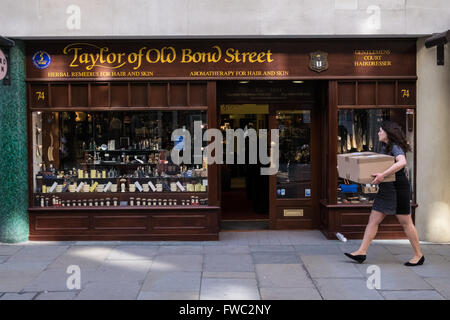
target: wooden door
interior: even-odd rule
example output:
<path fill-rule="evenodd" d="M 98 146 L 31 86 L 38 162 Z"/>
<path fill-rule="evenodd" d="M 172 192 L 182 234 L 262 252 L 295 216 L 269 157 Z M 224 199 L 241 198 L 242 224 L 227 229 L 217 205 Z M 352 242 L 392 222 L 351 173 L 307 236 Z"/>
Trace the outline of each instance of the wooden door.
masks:
<path fill-rule="evenodd" d="M 270 209 L 270 229 L 313 229 L 318 228 L 318 212 L 320 173 L 320 139 L 318 110 L 299 106 L 276 106 L 271 109 L 269 121 L 270 129 L 279 129 L 279 159 L 278 172 L 270 177 L 269 189 Z"/>

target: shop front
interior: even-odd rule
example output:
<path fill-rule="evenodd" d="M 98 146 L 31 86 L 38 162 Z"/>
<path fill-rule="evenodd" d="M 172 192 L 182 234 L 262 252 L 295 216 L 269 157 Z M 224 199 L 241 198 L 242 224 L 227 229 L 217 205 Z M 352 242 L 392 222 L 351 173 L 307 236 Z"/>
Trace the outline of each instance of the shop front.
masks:
<path fill-rule="evenodd" d="M 362 238 L 377 186 L 352 184 L 337 177 L 337 153 L 379 150 L 377 133 L 380 121 L 390 119 L 402 125 L 413 150 L 407 154 L 409 176 L 413 191 L 413 215 L 416 204 L 415 118 L 416 46 L 414 39 L 364 40 L 337 39 L 307 40 L 267 40 L 245 40 L 33 41 L 26 42 L 26 69 L 28 132 L 29 208 L 30 240 L 217 240 L 222 220 L 266 220 L 271 229 L 321 229 L 330 240 L 340 231 L 350 238 Z M 404 238 L 402 229 L 395 218 L 385 220 L 378 231 L 381 238 Z M 227 140 L 227 132 L 244 133 L 242 158 L 237 151 L 240 141 L 236 135 Z M 173 159 L 174 151 L 183 156 L 183 162 L 177 164 Z M 173 133 L 177 128 L 192 138 Z M 215 155 L 215 163 L 208 162 L 208 155 Z M 261 174 L 264 169 L 272 174 Z"/>

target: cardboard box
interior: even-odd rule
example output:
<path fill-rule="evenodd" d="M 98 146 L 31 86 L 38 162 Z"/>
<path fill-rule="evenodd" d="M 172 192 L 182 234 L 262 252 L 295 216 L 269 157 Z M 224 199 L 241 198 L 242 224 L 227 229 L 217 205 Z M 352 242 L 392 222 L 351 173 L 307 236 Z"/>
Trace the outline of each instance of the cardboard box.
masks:
<path fill-rule="evenodd" d="M 346 159 L 347 170 L 345 178 L 354 182 L 362 184 L 368 184 L 372 182 L 374 178 L 372 174 L 376 173 L 380 173 L 385 171 L 395 163 L 395 158 L 392 156 L 381 154 L 372 154 L 370 155 L 364 155 L 349 157 Z M 390 182 L 395 181 L 395 173 L 384 178 L 383 182 Z"/>
<path fill-rule="evenodd" d="M 337 154 L 337 158 L 338 174 L 340 178 L 348 179 L 347 177 L 349 170 L 349 160 L 347 160 L 351 157 L 369 155 L 374 155 L 378 153 L 372 152 L 356 152 L 354 153 Z"/>

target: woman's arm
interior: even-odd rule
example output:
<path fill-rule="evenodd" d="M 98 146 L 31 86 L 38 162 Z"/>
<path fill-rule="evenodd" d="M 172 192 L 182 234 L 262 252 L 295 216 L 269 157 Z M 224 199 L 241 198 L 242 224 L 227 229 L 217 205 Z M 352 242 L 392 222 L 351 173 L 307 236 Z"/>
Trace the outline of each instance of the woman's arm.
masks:
<path fill-rule="evenodd" d="M 390 175 L 395 173 L 405 167 L 407 163 L 405 155 L 399 155 L 396 157 L 396 161 L 392 166 L 382 173 L 378 173 L 371 175 L 375 177 L 373 181 L 372 180 L 372 184 L 378 184 L 382 182 L 383 182 L 384 178 Z"/>

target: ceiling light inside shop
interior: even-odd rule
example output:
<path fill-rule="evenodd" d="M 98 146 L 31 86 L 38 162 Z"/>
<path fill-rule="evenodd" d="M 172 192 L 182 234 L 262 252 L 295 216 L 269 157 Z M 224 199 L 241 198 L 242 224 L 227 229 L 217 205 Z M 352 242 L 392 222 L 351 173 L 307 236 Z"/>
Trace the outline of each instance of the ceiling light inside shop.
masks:
<path fill-rule="evenodd" d="M 295 80 L 291 82 L 298 84 L 304 83 L 304 81 L 299 80 Z"/>
<path fill-rule="evenodd" d="M 249 81 L 239 81 L 240 84 L 245 84 L 249 83 Z"/>

